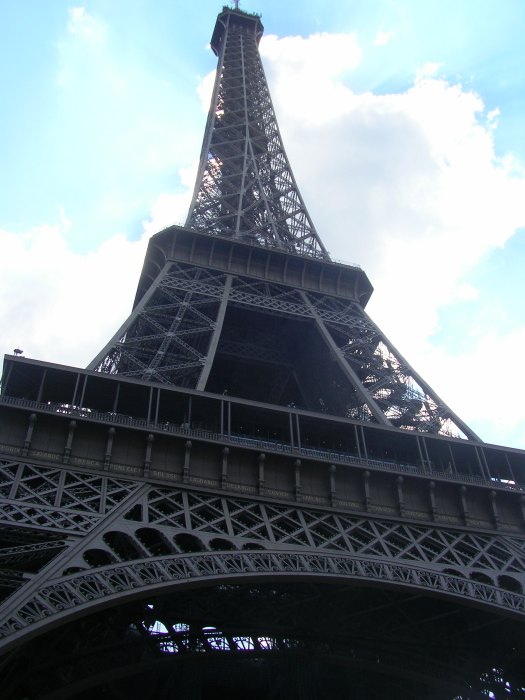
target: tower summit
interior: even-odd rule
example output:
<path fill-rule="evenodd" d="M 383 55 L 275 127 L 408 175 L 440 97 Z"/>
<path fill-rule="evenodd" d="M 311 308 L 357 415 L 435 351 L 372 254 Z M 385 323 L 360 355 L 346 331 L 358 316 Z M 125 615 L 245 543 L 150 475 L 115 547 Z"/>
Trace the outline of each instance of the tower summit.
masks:
<path fill-rule="evenodd" d="M 308 214 L 294 178 L 283 146 L 257 46 L 264 31 L 259 16 L 237 11 L 225 10 L 218 16 L 210 45 L 218 58 L 215 85 L 204 138 L 196 184 L 186 226 L 207 233 L 233 237 L 264 246 L 319 258 L 329 258 Z"/>
<path fill-rule="evenodd" d="M 263 28 L 260 17 L 237 8 L 220 12 L 211 39 L 217 71 L 192 202 L 185 226 L 171 226 L 151 238 L 131 314 L 86 370 L 12 356 L 5 357 L 0 400 L 0 645 L 3 695 L 7 700 L 206 698 L 329 698 L 340 697 L 461 700 L 524 695 L 525 547 L 525 452 L 485 444 L 447 407 L 365 313 L 373 289 L 363 269 L 331 261 L 303 202 L 284 149 L 258 50 Z"/>

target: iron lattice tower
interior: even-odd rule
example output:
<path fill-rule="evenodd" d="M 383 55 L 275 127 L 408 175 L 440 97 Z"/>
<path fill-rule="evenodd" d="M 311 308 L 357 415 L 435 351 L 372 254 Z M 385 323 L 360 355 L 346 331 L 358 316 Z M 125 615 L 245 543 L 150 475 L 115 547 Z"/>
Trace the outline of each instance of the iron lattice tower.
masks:
<path fill-rule="evenodd" d="M 219 62 L 195 190 L 185 227 L 172 226 L 151 238 L 131 315 L 86 371 L 6 355 L 0 399 L 0 512 L 1 674 L 5 698 L 206 698 L 211 696 L 269 698 L 442 698 L 523 697 L 524 691 L 525 452 L 482 443 L 405 360 L 364 311 L 373 288 L 361 268 L 332 262 L 305 208 L 282 143 L 258 51 L 263 28 L 259 16 L 226 8 L 218 16 L 211 44 Z"/>

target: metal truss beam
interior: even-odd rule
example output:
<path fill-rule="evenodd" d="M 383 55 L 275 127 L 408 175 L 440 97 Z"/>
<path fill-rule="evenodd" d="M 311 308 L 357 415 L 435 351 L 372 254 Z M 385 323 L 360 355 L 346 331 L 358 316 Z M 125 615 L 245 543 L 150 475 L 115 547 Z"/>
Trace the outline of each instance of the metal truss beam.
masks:
<path fill-rule="evenodd" d="M 241 238 L 256 245 L 278 248 L 312 257 L 329 258 L 307 211 L 294 178 L 283 146 L 257 46 L 263 28 L 256 16 L 248 19 L 250 30 L 246 31 L 246 14 L 240 19 L 235 13 L 226 12 L 219 16 L 213 47 L 218 56 L 216 79 L 203 144 L 196 186 L 186 225 L 190 228 L 217 235 Z"/>
<path fill-rule="evenodd" d="M 431 433 L 479 439 L 453 412 L 422 379 L 368 317 L 358 303 L 248 277 L 224 274 L 196 266 L 173 262 L 153 285 L 147 302 L 141 301 L 140 310 L 133 313 L 116 341 L 108 345 L 103 358 L 99 355 L 89 367 L 102 371 L 117 372 L 128 376 L 205 389 L 214 365 L 219 345 L 227 343 L 228 331 L 225 321 L 229 307 L 248 307 L 261 314 L 272 314 L 277 317 L 307 319 L 314 323 L 327 346 L 327 357 L 335 357 L 348 382 L 347 396 L 355 395 L 351 402 L 363 418 L 372 418 L 380 424 Z M 297 356 L 285 360 L 284 365 L 300 364 L 303 347 L 299 345 Z M 170 294 L 170 304 L 160 302 Z"/>
<path fill-rule="evenodd" d="M 61 550 L 38 573 L 34 573 L 3 605 L 0 632 L 8 645 L 34 631 L 96 607 L 110 605 L 142 589 L 144 596 L 181 584 L 202 579 L 208 583 L 246 581 L 270 577 L 321 578 L 325 580 L 358 580 L 367 585 L 379 582 L 388 587 L 412 589 L 422 595 L 451 598 L 525 617 L 525 545 L 522 538 L 455 530 L 444 526 L 416 525 L 374 517 L 362 517 L 303 506 L 279 504 L 266 499 L 257 500 L 220 496 L 185 488 L 162 488 L 127 480 L 85 474 L 66 469 L 39 468 L 25 464 L 5 464 L 4 469 L 11 498 L 5 499 L 2 510 L 4 525 L 14 526 L 9 514 L 21 500 L 27 510 L 18 509 L 17 525 L 22 533 L 36 527 L 56 535 L 66 517 L 77 520 L 81 511 L 94 513 L 89 528 L 79 523 L 72 532 L 77 536 L 60 542 Z M 42 548 L 6 548 L 6 554 L 40 558 Z M 91 500 L 78 502 L 79 493 L 91 493 Z M 60 485 L 57 498 L 47 485 Z M 57 541 L 45 544 L 51 556 Z"/>

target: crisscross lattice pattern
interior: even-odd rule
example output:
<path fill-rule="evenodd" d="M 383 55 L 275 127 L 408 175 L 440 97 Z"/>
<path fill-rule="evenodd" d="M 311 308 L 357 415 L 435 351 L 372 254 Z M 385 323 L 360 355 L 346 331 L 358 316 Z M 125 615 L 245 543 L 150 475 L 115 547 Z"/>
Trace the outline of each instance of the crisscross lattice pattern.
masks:
<path fill-rule="evenodd" d="M 221 236 L 236 237 L 261 246 L 275 247 L 304 255 L 328 258 L 327 254 L 309 216 L 295 181 L 283 146 L 257 46 L 263 28 L 257 17 L 229 12 L 219 17 L 220 39 L 213 47 L 219 55 L 215 87 L 206 129 L 195 193 L 186 225 L 190 228 Z"/>

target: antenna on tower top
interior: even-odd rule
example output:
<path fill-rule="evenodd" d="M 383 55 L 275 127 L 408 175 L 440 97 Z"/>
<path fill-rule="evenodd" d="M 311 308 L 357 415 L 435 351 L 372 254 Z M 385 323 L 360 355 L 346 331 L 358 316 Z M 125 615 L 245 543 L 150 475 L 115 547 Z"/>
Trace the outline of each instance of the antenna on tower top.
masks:
<path fill-rule="evenodd" d="M 239 0 L 234 0 L 234 8 L 235 10 L 239 10 Z"/>

